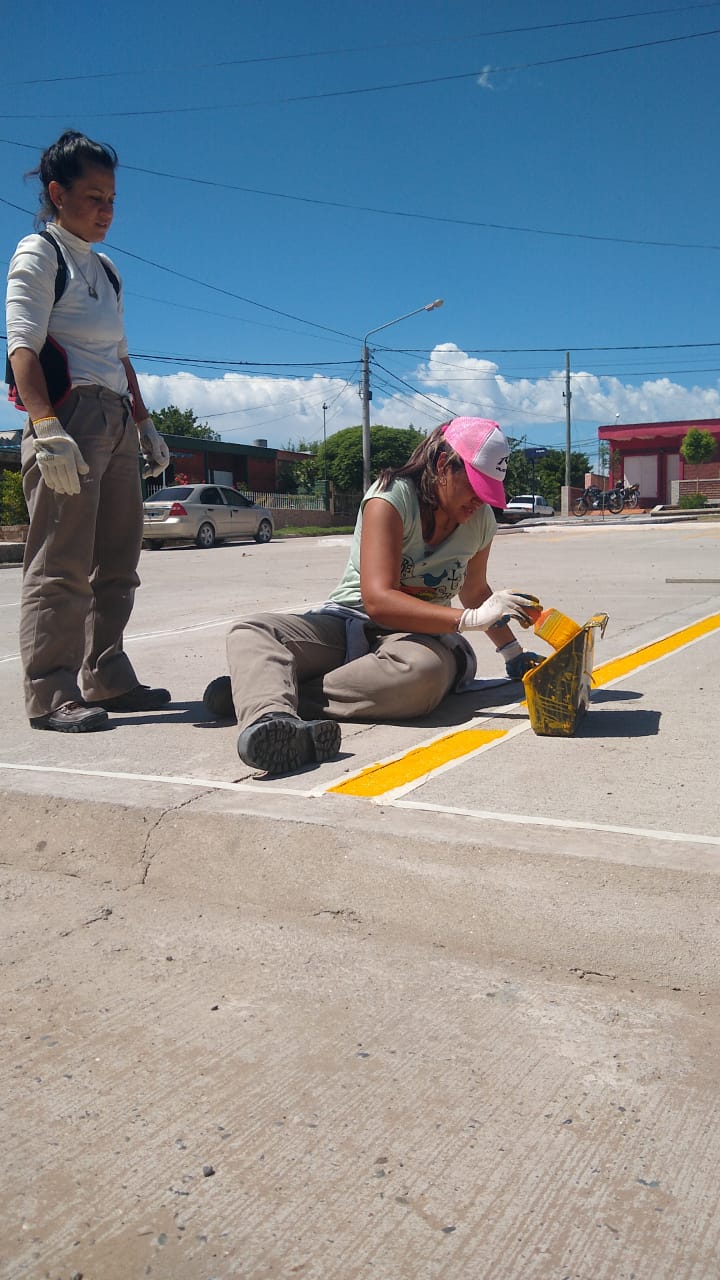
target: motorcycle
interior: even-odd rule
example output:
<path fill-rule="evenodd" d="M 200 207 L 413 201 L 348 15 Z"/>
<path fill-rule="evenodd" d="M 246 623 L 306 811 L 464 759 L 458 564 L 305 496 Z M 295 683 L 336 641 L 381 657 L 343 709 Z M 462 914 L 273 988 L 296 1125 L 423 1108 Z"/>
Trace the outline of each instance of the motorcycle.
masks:
<path fill-rule="evenodd" d="M 608 490 L 603 490 L 596 486 L 589 486 L 575 502 L 573 506 L 573 513 L 577 516 L 583 516 L 592 510 L 607 510 L 614 514 L 618 514 L 623 510 L 625 503 L 623 488 L 614 487 Z"/>
<path fill-rule="evenodd" d="M 622 492 L 624 499 L 625 505 L 630 508 L 637 508 L 639 504 L 639 484 L 624 485 L 622 481 L 617 481 L 615 488 Z"/>

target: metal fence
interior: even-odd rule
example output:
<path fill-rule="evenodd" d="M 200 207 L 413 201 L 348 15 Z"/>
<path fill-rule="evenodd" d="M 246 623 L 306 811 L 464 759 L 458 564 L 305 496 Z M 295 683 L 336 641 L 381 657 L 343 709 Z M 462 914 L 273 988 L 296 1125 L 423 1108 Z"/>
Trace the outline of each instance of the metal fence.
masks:
<path fill-rule="evenodd" d="M 318 495 L 308 494 L 260 493 L 243 488 L 242 492 L 254 502 L 270 509 L 283 510 L 325 510 L 325 503 L 323 497 Z"/>

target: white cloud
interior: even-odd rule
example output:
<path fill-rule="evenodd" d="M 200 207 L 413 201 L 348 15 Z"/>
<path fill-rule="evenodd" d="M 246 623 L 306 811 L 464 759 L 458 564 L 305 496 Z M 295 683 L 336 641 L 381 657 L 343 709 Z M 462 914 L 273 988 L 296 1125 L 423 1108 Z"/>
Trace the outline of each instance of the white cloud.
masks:
<path fill-rule="evenodd" d="M 470 355 L 452 342 L 438 343 L 426 360 L 401 377 L 416 391 L 395 386 L 381 368 L 391 357 L 380 357 L 372 372 L 372 421 L 427 430 L 450 417 L 464 414 L 495 418 L 510 434 L 523 435 L 537 443 L 561 444 L 565 431 L 565 369 L 549 369 L 534 378 L 510 378 L 497 362 Z M 317 374 L 311 378 L 271 378 L 263 374 L 226 374 L 220 378 L 204 378 L 190 371 L 164 375 L 140 374 L 140 383 L 148 408 L 162 408 L 168 404 L 190 409 L 227 440 L 246 444 L 260 438 L 280 449 L 291 440 L 323 440 L 323 404 L 327 404 L 327 435 L 361 421 L 360 399 L 357 395 L 357 371 L 352 382 Z M 687 386 L 664 375 L 623 380 L 613 375 L 600 376 L 580 369 L 571 374 L 573 434 L 589 442 L 597 438 L 597 427 L 612 422 L 638 422 L 671 421 L 688 417 L 720 417 L 720 384 L 695 386 L 689 373 Z M 0 430 L 22 426 L 24 417 L 0 398 Z"/>
<path fill-rule="evenodd" d="M 536 378 L 504 376 L 497 363 L 469 355 L 450 342 L 435 346 L 428 361 L 417 371 L 416 378 L 429 392 L 447 400 L 456 415 L 478 413 L 498 419 L 504 427 L 531 431 L 534 423 L 538 425 L 564 422 L 565 368 L 552 369 Z M 621 422 L 649 422 L 684 418 L 720 416 L 720 383 L 705 387 L 675 383 L 667 375 L 624 382 L 616 376 L 599 376 L 580 369 L 571 371 L 572 418 L 587 425 L 613 423 L 617 413 Z"/>
<path fill-rule="evenodd" d="M 511 434 L 524 435 L 536 442 L 557 443 L 564 439 L 564 368 L 550 368 L 534 377 L 514 378 L 504 374 L 499 363 L 469 354 L 452 342 L 438 344 L 427 359 L 401 377 L 417 391 L 397 388 L 377 364 L 373 365 L 371 421 L 426 430 L 452 415 L 477 414 L 497 419 Z M 326 434 L 362 421 L 356 370 L 352 382 L 318 374 L 307 379 L 230 373 L 214 378 L 183 371 L 166 375 L 140 373 L 140 383 L 149 408 L 157 409 L 172 403 L 192 410 L 227 440 L 249 443 L 260 437 L 279 448 L 291 441 L 322 439 L 323 421 L 322 405 L 327 403 Z M 631 422 L 720 417 L 720 384 L 700 386 L 673 381 L 668 375 L 624 380 L 616 376 L 601 376 L 578 369 L 571 374 L 573 434 L 593 440 L 600 424 Z M 21 427 L 24 417 L 0 399 L 0 428 Z M 378 363 L 390 368 L 392 357 L 379 354 Z M 543 357 L 532 356 L 534 365 Z"/>
<path fill-rule="evenodd" d="M 194 373 L 181 372 L 171 375 L 139 375 L 140 386 L 149 409 L 158 409 L 173 403 L 182 409 L 191 409 L 201 421 L 206 422 L 225 439 L 248 444 L 256 438 L 266 439 L 274 446 L 281 447 L 292 441 L 322 439 L 323 425 L 322 404 L 327 403 L 326 425 L 328 433 L 360 421 L 360 408 L 356 385 L 348 384 L 343 380 L 316 375 L 308 379 L 229 373 L 217 378 L 204 378 Z"/>
<path fill-rule="evenodd" d="M 476 82 L 480 87 L 492 90 L 496 87 L 495 86 L 490 78 L 493 73 L 493 68 L 491 64 L 486 64 L 483 68 L 481 73 L 477 78 Z"/>

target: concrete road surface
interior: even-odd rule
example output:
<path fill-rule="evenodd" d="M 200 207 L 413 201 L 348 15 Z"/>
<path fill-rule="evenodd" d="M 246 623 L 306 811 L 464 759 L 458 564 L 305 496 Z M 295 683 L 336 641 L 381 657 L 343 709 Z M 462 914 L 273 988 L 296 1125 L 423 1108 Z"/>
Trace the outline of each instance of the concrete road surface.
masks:
<path fill-rule="evenodd" d="M 706 1280 L 719 1276 L 718 964 L 720 523 L 658 524 L 640 519 L 604 526 L 562 522 L 500 531 L 491 557 L 493 583 L 529 589 L 581 622 L 600 609 L 611 619 L 595 653 L 597 680 L 589 713 L 574 739 L 539 737 L 530 728 L 521 686 L 509 684 L 489 642 L 478 636 L 479 685 L 418 724 L 345 726 L 341 759 L 281 780 L 256 777 L 235 755 L 235 726 L 210 722 L 200 703 L 206 682 L 224 670 L 224 636 L 230 619 L 256 609 L 300 607 L 321 600 L 345 564 L 347 538 L 142 553 L 142 581 L 126 644 L 143 680 L 172 687 L 174 704 L 163 714 L 113 717 L 110 732 L 84 736 L 32 732 L 24 721 L 16 640 L 20 570 L 0 569 L 0 678 L 6 722 L 0 748 L 3 1020 L 2 1280 L 228 1280 L 232 1277 L 545 1280 Z"/>

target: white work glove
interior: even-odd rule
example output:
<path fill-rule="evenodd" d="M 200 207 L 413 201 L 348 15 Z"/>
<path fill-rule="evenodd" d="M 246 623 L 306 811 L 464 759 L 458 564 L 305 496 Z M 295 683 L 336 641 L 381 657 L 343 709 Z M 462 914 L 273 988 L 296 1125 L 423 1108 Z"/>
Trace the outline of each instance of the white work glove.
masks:
<path fill-rule="evenodd" d="M 88 475 L 89 469 L 75 440 L 66 433 L 59 420 L 54 415 L 37 419 L 33 424 L 35 435 L 33 442 L 36 460 L 43 479 L 48 488 L 61 494 L 74 495 L 80 492 L 80 475 Z"/>
<path fill-rule="evenodd" d="M 147 418 L 136 424 L 139 438 L 140 449 L 145 462 L 142 473 L 143 478 L 155 477 L 163 473 L 169 464 L 170 460 L 170 452 L 164 439 L 158 432 L 151 418 Z"/>
<path fill-rule="evenodd" d="M 530 608 L 540 608 L 540 603 L 537 598 L 527 593 L 516 592 L 509 589 L 504 589 L 493 593 L 478 609 L 465 609 L 457 625 L 458 633 L 470 630 L 487 630 L 507 622 L 511 619 L 528 622 L 530 618 L 526 611 Z"/>
<path fill-rule="evenodd" d="M 513 680 L 519 680 L 543 661 L 542 657 L 536 653 L 524 650 L 517 640 L 513 640 L 497 651 L 504 662 L 507 676 Z"/>

